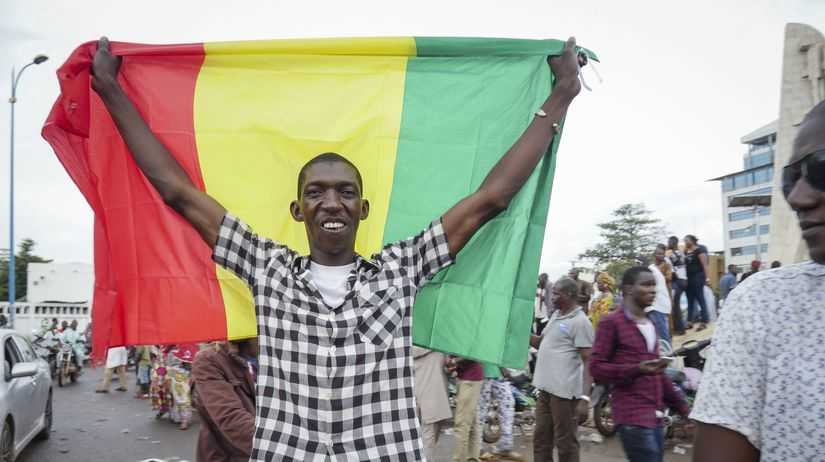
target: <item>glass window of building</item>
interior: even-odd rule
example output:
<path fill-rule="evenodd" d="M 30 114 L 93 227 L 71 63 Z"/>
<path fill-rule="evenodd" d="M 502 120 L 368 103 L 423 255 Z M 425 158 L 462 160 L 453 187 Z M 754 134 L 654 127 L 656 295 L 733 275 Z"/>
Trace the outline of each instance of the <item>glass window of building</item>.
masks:
<path fill-rule="evenodd" d="M 742 256 L 746 256 L 755 255 L 757 246 L 755 245 L 746 245 L 748 246 L 736 247 L 731 248 L 731 257 Z M 760 254 L 766 254 L 769 248 L 768 244 L 761 244 Z"/>
<path fill-rule="evenodd" d="M 773 153 L 770 151 L 764 151 L 766 152 L 757 153 L 750 156 L 750 166 L 745 168 L 752 168 L 772 164 L 773 162 Z"/>
<path fill-rule="evenodd" d="M 733 230 L 730 230 L 729 233 L 730 239 L 735 239 L 748 237 L 755 236 L 754 227 L 753 225 L 747 227 Z M 765 224 L 760 226 L 760 235 L 765 235 L 769 234 L 770 230 L 770 225 Z"/>
<path fill-rule="evenodd" d="M 754 219 L 754 214 L 753 209 L 747 209 L 745 210 L 741 210 L 736 212 L 732 212 L 728 214 L 729 221 L 737 221 L 749 219 Z M 766 216 L 770 215 L 770 207 L 761 207 L 759 210 L 759 216 Z"/>
<path fill-rule="evenodd" d="M 747 172 L 745 173 L 740 173 L 734 177 L 734 189 L 738 189 L 748 187 L 753 185 L 753 176 L 751 172 Z"/>
<path fill-rule="evenodd" d="M 762 168 L 758 169 L 753 172 L 754 178 L 754 184 L 759 184 L 773 181 L 773 168 L 771 165 L 770 167 Z"/>

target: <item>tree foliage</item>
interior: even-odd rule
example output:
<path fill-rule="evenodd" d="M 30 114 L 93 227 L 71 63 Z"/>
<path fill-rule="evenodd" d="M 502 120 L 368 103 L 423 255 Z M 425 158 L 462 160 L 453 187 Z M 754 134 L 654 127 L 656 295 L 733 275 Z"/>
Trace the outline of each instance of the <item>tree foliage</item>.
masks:
<path fill-rule="evenodd" d="M 34 249 L 36 245 L 34 240 L 27 238 L 20 243 L 15 262 L 15 298 L 19 300 L 25 298 L 27 294 L 27 268 L 29 263 L 48 263 L 52 261 L 34 254 Z M 8 273 L 9 263 L 8 259 L 3 259 L 0 263 L 0 301 L 8 301 Z"/>
<path fill-rule="evenodd" d="M 643 203 L 637 204 L 625 204 L 613 211 L 611 220 L 597 225 L 600 229 L 601 242 L 579 255 L 580 259 L 591 261 L 595 267 L 610 274 L 618 281 L 627 268 L 648 263 L 657 243 L 664 242 L 666 236 L 666 232 L 659 219 L 653 217 L 651 211 L 646 208 Z"/>

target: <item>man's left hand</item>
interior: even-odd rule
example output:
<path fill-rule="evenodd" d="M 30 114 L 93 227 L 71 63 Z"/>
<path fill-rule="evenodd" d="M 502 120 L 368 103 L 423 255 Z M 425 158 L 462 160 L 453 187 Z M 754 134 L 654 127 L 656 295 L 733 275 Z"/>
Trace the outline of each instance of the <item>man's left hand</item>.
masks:
<path fill-rule="evenodd" d="M 588 420 L 589 414 L 589 402 L 583 399 L 579 399 L 577 405 L 576 410 L 578 422 L 579 426 L 583 424 Z"/>
<path fill-rule="evenodd" d="M 549 58 L 549 64 L 552 72 L 556 78 L 556 87 L 565 91 L 571 92 L 572 96 L 576 96 L 581 90 L 581 84 L 578 78 L 580 67 L 586 65 L 587 61 L 586 55 L 578 52 L 575 37 L 571 37 L 567 40 L 563 54 Z"/>

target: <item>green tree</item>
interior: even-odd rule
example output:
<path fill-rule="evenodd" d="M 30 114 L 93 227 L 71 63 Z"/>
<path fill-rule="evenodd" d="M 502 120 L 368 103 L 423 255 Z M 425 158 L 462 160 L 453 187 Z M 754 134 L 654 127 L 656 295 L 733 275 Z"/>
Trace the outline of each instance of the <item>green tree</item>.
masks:
<path fill-rule="evenodd" d="M 613 211 L 611 220 L 597 225 L 601 230 L 600 234 L 602 242 L 580 254 L 578 258 L 593 262 L 594 266 L 608 273 L 619 281 L 624 271 L 633 266 L 648 263 L 657 243 L 664 242 L 666 236 L 666 232 L 659 219 L 653 217 L 651 211 L 646 208 L 643 203 L 638 204 L 625 204 Z"/>
<path fill-rule="evenodd" d="M 33 254 L 36 244 L 34 240 L 27 238 L 22 241 L 19 245 L 19 249 L 16 254 L 15 267 L 15 297 L 19 300 L 25 298 L 27 293 L 27 268 L 29 263 L 48 263 L 53 261 Z M 8 273 L 9 263 L 8 259 L 3 259 L 0 263 L 0 301 L 8 301 Z"/>

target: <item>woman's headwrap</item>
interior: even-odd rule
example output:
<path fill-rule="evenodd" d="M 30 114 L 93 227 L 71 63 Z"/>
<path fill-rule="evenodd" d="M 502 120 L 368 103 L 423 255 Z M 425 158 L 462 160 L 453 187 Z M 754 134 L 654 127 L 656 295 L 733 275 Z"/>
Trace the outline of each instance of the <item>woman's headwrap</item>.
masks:
<path fill-rule="evenodd" d="M 608 287 L 611 292 L 615 291 L 616 287 L 616 283 L 615 279 L 606 272 L 600 272 L 597 276 L 597 282 L 604 285 Z"/>

